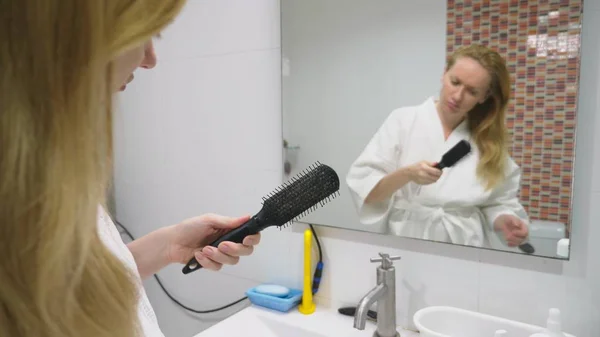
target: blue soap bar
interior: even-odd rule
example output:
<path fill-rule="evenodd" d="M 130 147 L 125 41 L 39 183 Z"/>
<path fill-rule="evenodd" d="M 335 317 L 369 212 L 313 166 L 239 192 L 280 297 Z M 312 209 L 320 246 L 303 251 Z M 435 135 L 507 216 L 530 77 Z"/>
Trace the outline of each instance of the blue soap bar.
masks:
<path fill-rule="evenodd" d="M 286 287 L 278 285 L 264 284 L 266 285 L 260 285 L 254 288 L 255 292 L 267 295 L 278 297 L 284 297 L 288 295 L 290 291 L 290 289 Z"/>

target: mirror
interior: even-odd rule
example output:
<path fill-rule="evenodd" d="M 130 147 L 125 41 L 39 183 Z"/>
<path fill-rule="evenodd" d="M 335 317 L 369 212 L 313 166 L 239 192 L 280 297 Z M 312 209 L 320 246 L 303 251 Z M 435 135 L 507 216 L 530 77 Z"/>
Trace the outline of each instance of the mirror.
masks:
<path fill-rule="evenodd" d="M 317 161 L 330 165 L 339 173 L 342 185 L 337 199 L 302 219 L 306 223 L 393 235 L 568 260 L 579 67 L 582 1 L 501 1 L 282 0 L 282 95 L 284 170 L 286 180 Z M 471 151 L 450 167 L 435 169 L 445 153 L 464 139 Z M 503 114 L 494 109 L 493 101 L 501 104 L 507 91 L 510 97 Z M 504 78 L 496 55 L 503 59 L 508 73 Z M 454 54 L 456 60 L 446 69 Z"/>

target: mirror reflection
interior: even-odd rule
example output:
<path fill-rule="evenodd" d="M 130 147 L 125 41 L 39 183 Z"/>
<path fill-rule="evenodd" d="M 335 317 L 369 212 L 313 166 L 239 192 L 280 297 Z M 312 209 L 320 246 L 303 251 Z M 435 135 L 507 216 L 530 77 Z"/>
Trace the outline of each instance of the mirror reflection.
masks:
<path fill-rule="evenodd" d="M 345 180 L 340 199 L 306 218 L 310 223 L 426 240 L 556 258 L 568 258 L 577 93 L 580 49 L 581 1 L 414 1 L 380 0 L 376 1 L 340 0 L 301 1 L 283 0 L 282 4 L 283 102 L 285 173 L 289 175 L 317 160 L 329 163 Z"/>

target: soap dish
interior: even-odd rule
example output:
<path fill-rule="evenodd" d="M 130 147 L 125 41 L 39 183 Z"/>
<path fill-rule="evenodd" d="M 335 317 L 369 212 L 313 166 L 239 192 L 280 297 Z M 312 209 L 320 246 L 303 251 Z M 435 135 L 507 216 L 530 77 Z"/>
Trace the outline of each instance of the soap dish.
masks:
<path fill-rule="evenodd" d="M 275 310 L 282 312 L 287 312 L 299 304 L 302 298 L 302 291 L 298 289 L 291 288 L 289 292 L 286 296 L 280 297 L 257 292 L 254 287 L 250 289 L 248 291 L 247 289 L 246 294 L 251 303 L 256 305 Z"/>

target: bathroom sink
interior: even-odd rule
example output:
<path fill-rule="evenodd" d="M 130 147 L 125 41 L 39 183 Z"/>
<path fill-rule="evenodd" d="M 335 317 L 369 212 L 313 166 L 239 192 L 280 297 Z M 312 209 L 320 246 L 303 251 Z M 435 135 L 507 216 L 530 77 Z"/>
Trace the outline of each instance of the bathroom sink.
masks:
<path fill-rule="evenodd" d="M 372 337 L 376 327 L 375 323 L 368 321 L 364 331 L 353 328 L 353 317 L 339 315 L 336 310 L 318 307 L 314 313 L 309 315 L 303 315 L 295 308 L 286 314 L 257 306 L 252 305 L 207 329 L 194 337 L 213 337 L 234 336 L 257 337 Z M 403 337 L 417 337 L 417 333 L 398 329 Z"/>
<path fill-rule="evenodd" d="M 296 326 L 289 324 L 270 318 L 262 316 L 258 317 L 259 322 L 267 328 L 272 334 L 272 336 L 283 337 L 328 337 L 328 336 Z M 271 334 L 265 335 L 261 334 L 261 336 L 271 336 Z"/>
<path fill-rule="evenodd" d="M 544 330 L 543 327 L 537 326 L 480 313 L 452 307 L 438 306 L 423 308 L 414 314 L 414 322 L 416 327 L 420 332 L 420 337 L 493 337 L 497 330 L 505 330 L 510 337 L 529 337 L 533 334 Z M 565 334 L 570 337 L 574 337 L 573 335 Z"/>

